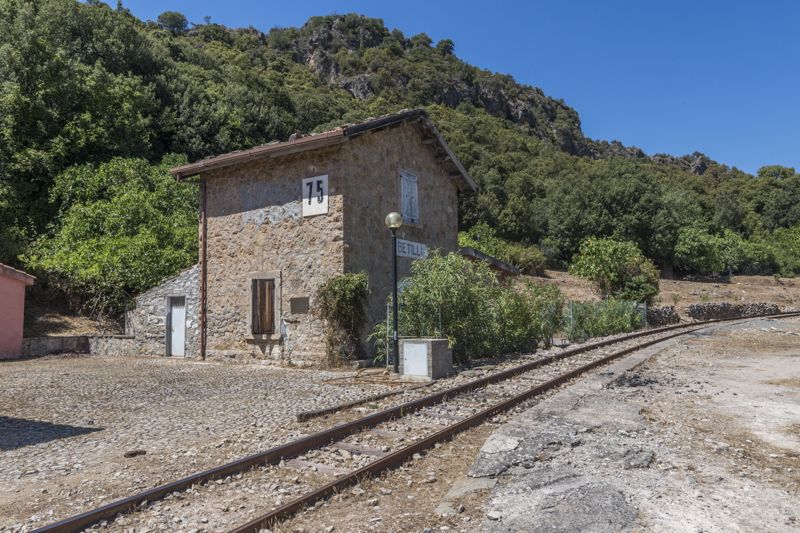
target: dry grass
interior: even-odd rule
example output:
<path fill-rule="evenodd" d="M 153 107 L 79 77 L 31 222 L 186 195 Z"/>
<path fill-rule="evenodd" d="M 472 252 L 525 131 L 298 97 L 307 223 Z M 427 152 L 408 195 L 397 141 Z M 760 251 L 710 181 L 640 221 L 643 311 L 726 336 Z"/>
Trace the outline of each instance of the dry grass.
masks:
<path fill-rule="evenodd" d="M 660 280 L 660 293 L 656 300 L 658 305 L 674 305 L 685 314 L 685 308 L 692 304 L 712 302 L 736 302 L 751 303 L 764 302 L 775 303 L 783 307 L 800 307 L 800 279 L 790 279 L 786 278 L 776 279 L 772 276 L 733 276 L 732 278 L 702 281 L 695 281 L 664 279 Z M 548 270 L 545 277 L 529 277 L 537 284 L 554 284 L 559 287 L 567 299 L 580 300 L 598 300 L 599 296 L 594 289 L 592 284 L 586 280 L 573 276 L 565 272 Z"/>
<path fill-rule="evenodd" d="M 789 378 L 785 379 L 772 380 L 767 381 L 768 384 L 782 386 L 791 388 L 800 389 L 800 378 Z M 800 433 L 800 424 L 795 429 L 797 430 L 796 433 Z"/>
<path fill-rule="evenodd" d="M 51 306 L 42 303 L 26 301 L 24 332 L 24 337 L 51 336 L 73 336 L 95 334 L 118 334 L 124 332 L 121 324 L 115 321 L 101 321 L 66 311 L 57 306 Z"/>

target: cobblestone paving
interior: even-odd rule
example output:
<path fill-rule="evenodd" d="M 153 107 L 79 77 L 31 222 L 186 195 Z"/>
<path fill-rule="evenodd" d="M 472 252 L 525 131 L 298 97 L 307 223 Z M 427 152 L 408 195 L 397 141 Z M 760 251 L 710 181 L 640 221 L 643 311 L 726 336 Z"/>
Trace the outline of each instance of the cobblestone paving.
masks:
<path fill-rule="evenodd" d="M 292 421 L 298 412 L 352 400 L 393 389 L 384 384 L 355 384 L 339 379 L 353 373 L 270 367 L 256 364 L 236 365 L 149 358 L 61 357 L 0 363 L 0 531 L 28 529 L 194 471 L 261 450 L 299 435 L 303 428 Z"/>

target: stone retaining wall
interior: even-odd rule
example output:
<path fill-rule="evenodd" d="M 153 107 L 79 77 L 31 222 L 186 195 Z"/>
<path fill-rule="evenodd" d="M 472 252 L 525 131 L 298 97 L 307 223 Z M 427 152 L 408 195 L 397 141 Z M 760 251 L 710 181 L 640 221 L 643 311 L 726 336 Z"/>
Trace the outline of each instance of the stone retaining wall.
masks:
<path fill-rule="evenodd" d="M 90 349 L 89 341 L 87 336 L 47 336 L 45 337 L 34 337 L 24 338 L 21 347 L 21 353 L 22 357 L 37 357 L 51 354 L 62 353 L 89 353 Z"/>
<path fill-rule="evenodd" d="M 92 336 L 88 337 L 89 351 L 92 355 L 109 356 L 130 356 L 139 354 L 135 337 L 127 335 L 104 335 L 100 336 Z"/>
<path fill-rule="evenodd" d="M 78 353 L 107 356 L 125 356 L 138 354 L 134 336 L 124 335 L 84 335 L 82 336 L 55 336 L 31 337 L 23 339 L 21 356 L 27 358 L 63 353 Z"/>
<path fill-rule="evenodd" d="M 721 303 L 714 303 L 694 304 L 687 306 L 687 313 L 692 319 L 700 321 L 707 320 L 740 318 L 763 315 L 774 314 L 781 312 L 780 308 L 777 304 L 763 303 L 749 303 L 751 304 L 723 302 Z"/>
<path fill-rule="evenodd" d="M 680 318 L 675 307 L 673 306 L 653 306 L 647 308 L 646 315 L 647 324 L 651 326 L 663 326 L 680 323 Z"/>

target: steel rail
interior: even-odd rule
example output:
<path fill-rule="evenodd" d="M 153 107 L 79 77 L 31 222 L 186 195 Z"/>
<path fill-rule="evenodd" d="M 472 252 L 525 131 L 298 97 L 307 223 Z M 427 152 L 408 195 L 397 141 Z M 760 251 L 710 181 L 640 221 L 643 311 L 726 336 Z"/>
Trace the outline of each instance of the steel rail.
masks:
<path fill-rule="evenodd" d="M 337 425 L 317 433 L 226 463 L 132 495 L 36 529 L 32 533 L 70 533 L 80 531 L 94 524 L 134 510 L 140 505 L 158 500 L 171 493 L 184 490 L 194 485 L 246 471 L 265 464 L 277 464 L 282 460 L 292 458 L 311 450 L 325 446 L 359 431 L 445 401 L 449 398 L 505 380 L 517 375 L 578 354 L 649 335 L 654 335 L 683 328 L 695 328 L 672 336 L 656 338 L 652 343 L 700 329 L 715 323 L 758 318 L 799 316 L 800 311 L 770 315 L 703 321 L 638 331 L 627 335 L 603 340 L 543 357 L 510 369 L 492 374 L 358 419 Z M 627 350 L 641 349 L 642 344 Z"/>
<path fill-rule="evenodd" d="M 484 420 L 501 412 L 506 411 L 531 398 L 542 394 L 586 372 L 627 354 L 687 333 L 680 332 L 642 343 L 613 353 L 579 367 L 531 388 L 524 392 L 495 404 L 463 420 L 457 422 L 423 439 L 374 461 L 367 465 L 342 476 L 326 484 L 260 516 L 241 526 L 229 531 L 232 533 L 257 533 L 263 528 L 269 528 L 276 522 L 289 517 L 308 506 L 328 497 L 349 486 L 355 485 L 362 479 L 376 476 L 384 471 L 401 465 L 415 454 L 431 448 L 436 444 L 450 439 L 457 434 L 482 424 Z M 705 325 L 690 331 L 696 331 L 709 327 Z"/>

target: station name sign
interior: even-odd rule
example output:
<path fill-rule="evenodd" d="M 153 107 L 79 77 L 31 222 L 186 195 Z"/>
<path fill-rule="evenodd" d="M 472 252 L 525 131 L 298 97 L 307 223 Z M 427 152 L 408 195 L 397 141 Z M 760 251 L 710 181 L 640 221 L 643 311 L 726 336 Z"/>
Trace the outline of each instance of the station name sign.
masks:
<path fill-rule="evenodd" d="M 414 242 L 401 239 L 397 239 L 397 255 L 401 257 L 408 257 L 414 259 L 424 258 L 427 257 L 429 252 L 427 246 L 421 243 Z"/>

